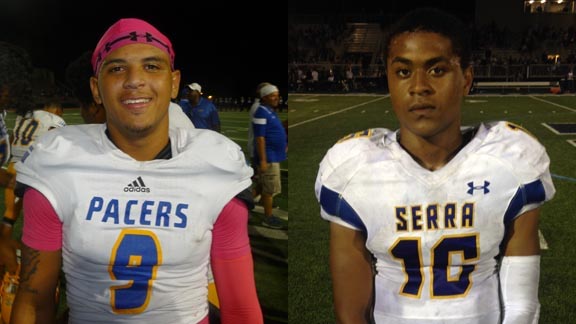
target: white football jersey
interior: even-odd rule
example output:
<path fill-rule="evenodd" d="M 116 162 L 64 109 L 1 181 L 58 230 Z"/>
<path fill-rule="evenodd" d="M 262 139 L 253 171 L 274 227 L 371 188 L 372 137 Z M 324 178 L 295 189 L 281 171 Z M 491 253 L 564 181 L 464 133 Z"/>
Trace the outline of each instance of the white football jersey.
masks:
<path fill-rule="evenodd" d="M 66 275 L 67 299 L 70 309 L 70 323 L 196 323 L 208 314 L 207 290 L 208 280 L 207 275 L 213 225 L 224 206 L 237 194 L 251 185 L 252 169 L 247 166 L 240 146 L 216 132 L 196 129 L 170 129 L 172 159 L 140 162 L 123 153 L 105 135 L 105 124 L 89 125 L 70 126 L 49 132 L 35 143 L 17 166 L 17 181 L 37 189 L 50 201 L 63 224 L 63 269 Z"/>
<path fill-rule="evenodd" d="M 65 121 L 60 116 L 43 110 L 35 110 L 28 113 L 24 116 L 19 115 L 16 117 L 13 136 L 13 140 L 11 146 L 12 162 L 19 161 L 27 150 L 30 145 L 35 142 L 37 138 L 43 135 L 51 129 L 66 126 Z"/>
<path fill-rule="evenodd" d="M 177 103 L 170 102 L 169 107 L 169 127 L 174 128 L 181 128 L 194 129 L 195 127 L 188 116 L 184 113 L 181 107 Z"/>
<path fill-rule="evenodd" d="M 358 133 L 342 140 L 330 149 L 321 163 L 315 189 L 321 205 L 321 214 L 324 219 L 366 233 L 366 248 L 376 257 L 375 297 L 374 316 L 377 323 L 455 323 L 480 324 L 499 323 L 501 310 L 499 299 L 498 258 L 507 225 L 518 216 L 552 198 L 555 192 L 549 171 L 549 159 L 543 146 L 518 126 L 505 122 L 498 122 L 480 126 L 472 140 L 459 151 L 455 157 L 439 170 L 430 171 L 420 166 L 397 142 L 397 133 L 384 129 L 374 129 Z"/>

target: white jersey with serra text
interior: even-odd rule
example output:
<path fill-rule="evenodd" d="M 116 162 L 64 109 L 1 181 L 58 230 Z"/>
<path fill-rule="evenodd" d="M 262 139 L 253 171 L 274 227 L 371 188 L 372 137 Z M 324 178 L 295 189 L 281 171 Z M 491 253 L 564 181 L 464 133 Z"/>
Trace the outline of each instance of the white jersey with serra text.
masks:
<path fill-rule="evenodd" d="M 17 181 L 37 189 L 50 201 L 63 224 L 63 269 L 66 276 L 67 300 L 70 310 L 70 323 L 196 323 L 208 314 L 207 290 L 208 280 L 207 275 L 213 225 L 225 205 L 236 195 L 251 185 L 252 169 L 247 166 L 240 146 L 216 132 L 196 129 L 170 129 L 172 158 L 141 162 L 135 160 L 118 149 L 105 134 L 106 124 L 70 126 L 49 132 L 32 146 L 17 167 Z"/>
<path fill-rule="evenodd" d="M 437 323 L 495 324 L 500 322 L 501 310 L 499 294 L 498 259 L 506 228 L 516 217 L 552 198 L 555 192 L 549 171 L 549 159 L 543 146 L 534 138 L 518 126 L 505 121 L 480 125 L 471 141 L 465 145 L 449 163 L 434 172 L 420 166 L 397 142 L 397 133 L 384 129 L 372 129 L 354 134 L 342 140 L 328 151 L 321 164 L 315 187 L 317 197 L 321 205 L 321 215 L 324 219 L 366 233 L 366 247 L 376 259 L 375 295 L 374 316 L 376 323 L 398 323 L 402 324 Z"/>
<path fill-rule="evenodd" d="M 30 145 L 36 141 L 36 139 L 43 135 L 51 129 L 66 126 L 65 121 L 60 116 L 43 110 L 35 110 L 28 113 L 24 116 L 18 115 L 15 121 L 13 140 L 11 146 L 12 161 L 15 162 L 20 160 Z"/>

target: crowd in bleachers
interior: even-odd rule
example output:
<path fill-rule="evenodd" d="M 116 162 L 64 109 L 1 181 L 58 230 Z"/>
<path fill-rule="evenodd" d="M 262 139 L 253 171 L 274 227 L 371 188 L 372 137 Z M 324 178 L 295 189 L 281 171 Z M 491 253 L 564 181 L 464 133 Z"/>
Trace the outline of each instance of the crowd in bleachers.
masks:
<path fill-rule="evenodd" d="M 288 56 L 289 62 L 307 62 L 311 63 L 331 61 L 331 63 L 340 59 L 336 56 L 336 51 L 349 36 L 351 31 L 345 23 L 332 23 L 330 24 L 313 24 L 307 25 L 302 28 L 294 25 L 289 25 L 288 40 Z"/>
<path fill-rule="evenodd" d="M 341 92 L 356 91 L 377 91 L 385 86 L 384 69 L 382 58 L 382 48 L 371 53 L 351 53 L 347 51 L 347 41 L 353 33 L 353 27 L 344 23 L 330 24 L 289 24 L 288 63 L 289 90 L 300 92 L 331 91 Z M 471 26 L 471 40 L 474 48 L 472 57 L 474 66 L 478 68 L 477 76 L 481 78 L 515 81 L 550 78 L 559 80 L 566 77 L 576 63 L 576 27 L 572 26 L 565 28 L 534 25 L 520 32 L 513 32 L 506 28 L 492 24 L 481 26 Z M 387 30 L 385 26 L 382 30 L 382 38 Z"/>
<path fill-rule="evenodd" d="M 576 28 L 572 26 L 568 28 L 560 28 L 549 26 L 541 26 L 537 25 L 531 26 L 519 33 L 514 33 L 506 28 L 501 28 L 493 24 L 472 29 L 473 45 L 476 53 L 474 60 L 476 65 L 493 64 L 543 64 L 558 63 L 556 59 L 549 58 L 549 55 L 553 53 L 558 54 L 562 63 L 571 64 L 576 63 Z"/>

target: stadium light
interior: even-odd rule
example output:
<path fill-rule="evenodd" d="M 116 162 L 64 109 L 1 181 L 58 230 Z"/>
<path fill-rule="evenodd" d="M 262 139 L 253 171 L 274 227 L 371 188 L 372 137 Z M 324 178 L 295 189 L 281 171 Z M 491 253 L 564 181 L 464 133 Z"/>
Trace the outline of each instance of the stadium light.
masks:
<path fill-rule="evenodd" d="M 542 0 L 540 1 L 542 5 L 543 4 L 547 1 L 545 0 Z"/>

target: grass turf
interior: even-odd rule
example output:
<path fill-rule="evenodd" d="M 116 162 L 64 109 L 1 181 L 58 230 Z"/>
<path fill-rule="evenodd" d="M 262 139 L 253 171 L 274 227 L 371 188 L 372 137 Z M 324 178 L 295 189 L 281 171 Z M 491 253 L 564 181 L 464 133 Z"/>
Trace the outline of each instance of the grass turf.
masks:
<path fill-rule="evenodd" d="M 323 324 L 334 323 L 328 251 L 329 238 L 328 223 L 320 219 L 318 204 L 314 196 L 314 184 L 319 163 L 326 152 L 337 140 L 348 134 L 369 128 L 380 127 L 394 129 L 398 127 L 389 98 L 382 96 L 357 96 L 303 95 L 291 94 L 289 115 L 290 125 L 291 166 L 289 195 L 290 229 L 289 251 L 290 257 L 288 276 L 289 306 L 288 312 L 291 323 Z M 576 167 L 576 147 L 568 143 L 567 139 L 576 139 L 576 135 L 556 135 L 541 124 L 547 122 L 576 122 L 576 96 L 469 96 L 462 107 L 463 125 L 473 125 L 483 121 L 506 120 L 522 126 L 535 135 L 546 148 L 551 159 L 551 171 L 557 192 L 555 198 L 542 207 L 540 228 L 550 248 L 542 251 L 539 297 L 542 305 L 540 323 L 569 323 L 576 317 L 576 292 L 575 249 L 576 239 L 574 226 L 576 205 Z"/>

